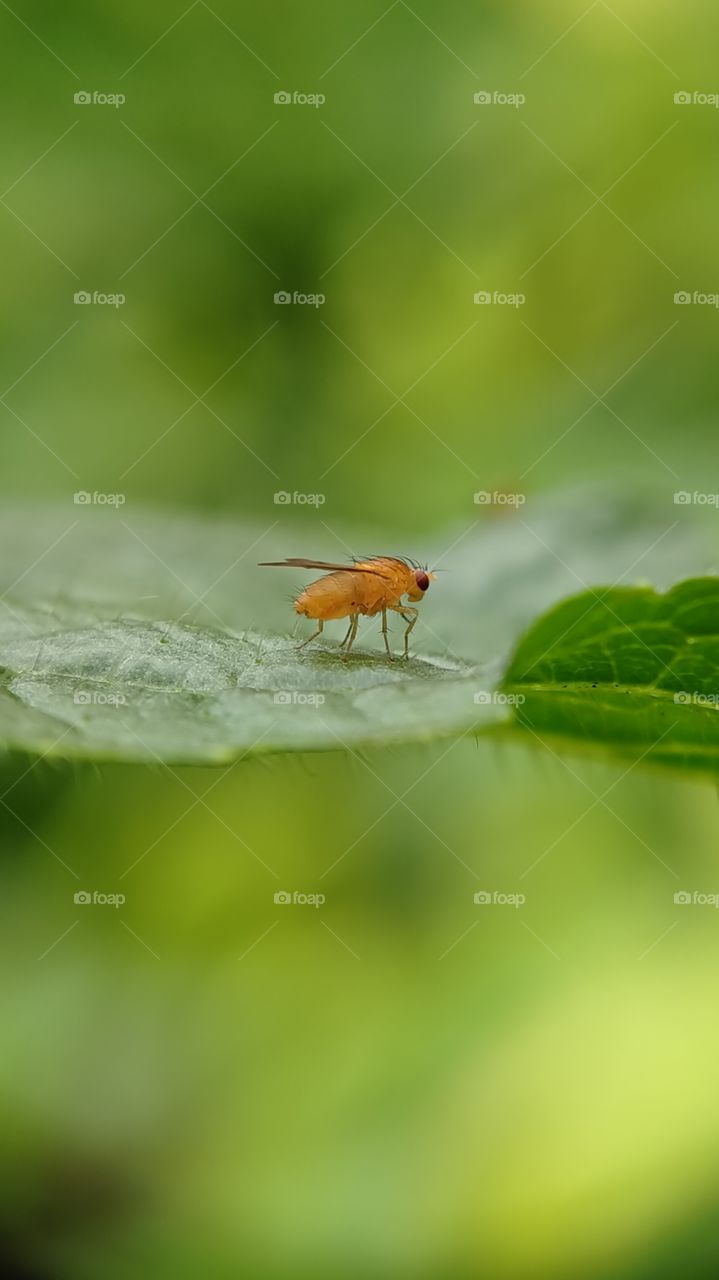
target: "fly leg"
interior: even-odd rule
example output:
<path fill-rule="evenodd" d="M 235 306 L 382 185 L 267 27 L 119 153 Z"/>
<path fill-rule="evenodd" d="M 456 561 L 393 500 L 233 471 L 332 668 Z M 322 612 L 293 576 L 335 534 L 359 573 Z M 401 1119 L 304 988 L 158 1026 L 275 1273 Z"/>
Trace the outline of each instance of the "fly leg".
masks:
<path fill-rule="evenodd" d="M 381 628 L 387 654 L 390 661 L 395 660 L 391 650 L 388 637 L 387 616 L 387 610 L 385 607 L 382 611 L 382 628 Z"/>
<path fill-rule="evenodd" d="M 347 642 L 351 634 L 354 623 L 354 615 L 350 615 L 350 621 L 348 629 L 342 641 L 339 646 L 341 649 Z"/>
<path fill-rule="evenodd" d="M 415 625 L 419 615 L 418 610 L 409 606 L 404 606 L 393 609 L 398 612 L 408 624 L 407 628 L 404 635 L 404 655 L 405 659 L 409 659 L 409 653 L 408 646 L 410 633 Z"/>
<path fill-rule="evenodd" d="M 322 634 L 324 624 L 324 620 L 318 620 L 318 629 L 304 641 L 297 646 L 297 650 L 300 650 L 313 640 Z"/>
<path fill-rule="evenodd" d="M 352 620 L 348 635 L 345 658 L 350 653 L 357 631 L 359 618 L 359 614 L 357 613 L 352 616 Z"/>

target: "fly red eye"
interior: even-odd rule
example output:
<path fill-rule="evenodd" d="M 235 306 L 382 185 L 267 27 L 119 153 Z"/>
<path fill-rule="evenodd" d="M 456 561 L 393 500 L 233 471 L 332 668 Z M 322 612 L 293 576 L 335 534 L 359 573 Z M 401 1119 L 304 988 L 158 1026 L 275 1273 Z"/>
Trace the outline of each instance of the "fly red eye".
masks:
<path fill-rule="evenodd" d="M 420 590 L 425 591 L 427 590 L 430 584 L 430 580 L 427 574 L 422 571 L 418 571 L 415 573 L 416 583 Z"/>

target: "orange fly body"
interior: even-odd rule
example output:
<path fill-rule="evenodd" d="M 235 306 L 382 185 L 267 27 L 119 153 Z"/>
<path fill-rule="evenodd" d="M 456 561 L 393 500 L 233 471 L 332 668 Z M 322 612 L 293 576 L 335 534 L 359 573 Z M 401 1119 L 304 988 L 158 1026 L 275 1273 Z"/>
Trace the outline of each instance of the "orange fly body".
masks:
<path fill-rule="evenodd" d="M 387 610 L 398 612 L 408 624 L 404 636 L 404 657 L 409 657 L 408 647 L 409 635 L 417 620 L 418 610 L 403 601 L 403 596 L 412 603 L 421 600 L 435 574 L 412 562 L 395 557 L 378 556 L 354 561 L 348 565 L 303 558 L 289 558 L 281 562 L 266 562 L 260 567 L 298 567 L 326 570 L 325 574 L 303 590 L 294 602 L 295 611 L 318 622 L 318 629 L 298 647 L 303 647 L 322 633 L 325 621 L 349 618 L 349 627 L 341 646 L 349 653 L 355 638 L 360 616 L 382 615 L 382 632 L 388 657 L 393 659 L 388 637 Z"/>

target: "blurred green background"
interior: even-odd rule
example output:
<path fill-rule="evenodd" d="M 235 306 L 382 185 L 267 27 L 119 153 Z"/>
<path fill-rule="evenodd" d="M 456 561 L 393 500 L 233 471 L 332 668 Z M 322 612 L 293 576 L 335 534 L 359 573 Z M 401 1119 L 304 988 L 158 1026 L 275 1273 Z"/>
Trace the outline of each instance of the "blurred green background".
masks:
<path fill-rule="evenodd" d="M 715 1097 L 717 917 L 711 908 L 676 909 L 676 890 L 717 891 L 715 791 L 641 771 L 464 740 L 448 747 L 242 762 L 228 772 L 6 764 L 2 782 L 2 1125 L 6 1134 L 0 1243 L 8 1274 L 41 1277 L 507 1277 L 654 1277 L 715 1272 L 719 1110 Z M 289 555 L 345 555 L 350 530 L 362 527 L 374 544 L 350 550 L 422 555 L 485 520 L 514 518 L 475 506 L 475 490 L 546 495 L 589 479 L 611 492 L 651 486 L 673 524 L 672 492 L 707 487 L 715 445 L 717 308 L 674 303 L 677 291 L 716 291 L 717 110 L 673 95 L 715 92 L 719 12 L 709 0 L 679 6 L 645 0 L 327 4 L 17 0 L 0 6 L 4 140 L 0 162 L 4 305 L 0 346 L 4 500 L 49 499 L 75 521 L 74 492 L 123 494 L 109 521 L 151 509 L 236 518 Z M 441 582 L 426 604 L 425 650 L 443 636 Z M 77 887 L 126 895 L 123 907 L 74 905 Z M 525 894 L 524 906 L 475 907 L 476 889 Z M 323 907 L 275 904 L 276 891 L 326 894 Z M 278 291 L 325 296 L 320 306 L 275 303 Z M 478 291 L 524 296 L 520 305 L 474 303 Z M 75 302 L 76 293 L 125 295 L 122 305 Z M 323 496 L 322 505 L 274 502 L 276 492 Z M 242 566 L 255 595 L 260 544 Z M 276 94 L 324 95 L 323 104 L 274 101 Z"/>

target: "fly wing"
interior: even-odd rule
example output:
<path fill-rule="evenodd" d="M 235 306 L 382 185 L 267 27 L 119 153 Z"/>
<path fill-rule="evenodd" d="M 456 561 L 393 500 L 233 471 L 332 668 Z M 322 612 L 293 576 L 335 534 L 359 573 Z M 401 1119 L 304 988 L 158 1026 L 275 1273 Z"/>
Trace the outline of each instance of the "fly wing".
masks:
<path fill-rule="evenodd" d="M 299 567 L 311 569 L 323 570 L 328 572 L 367 573 L 377 576 L 385 576 L 380 568 L 371 568 L 366 565 L 361 566 L 355 563 L 337 563 L 299 557 L 293 557 L 280 562 L 260 562 L 259 567 Z"/>

